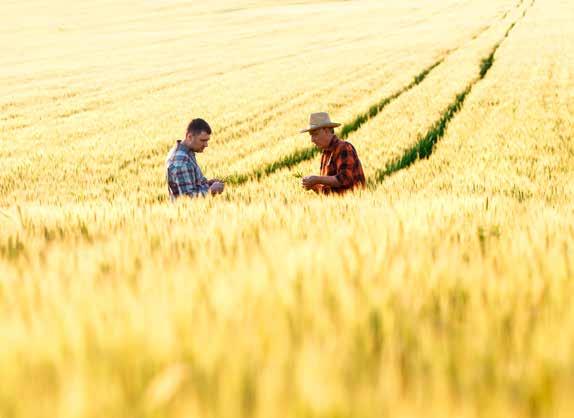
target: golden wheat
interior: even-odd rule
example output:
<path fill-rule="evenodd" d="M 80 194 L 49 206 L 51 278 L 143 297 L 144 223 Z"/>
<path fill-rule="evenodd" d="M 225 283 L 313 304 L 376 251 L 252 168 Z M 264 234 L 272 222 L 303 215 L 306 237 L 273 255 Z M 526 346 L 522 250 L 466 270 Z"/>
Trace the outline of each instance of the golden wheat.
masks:
<path fill-rule="evenodd" d="M 569 417 L 572 409 L 574 313 L 569 297 L 574 290 L 573 87 L 574 35 L 571 9 L 565 1 L 439 2 L 422 7 L 416 2 L 238 1 L 191 5 L 178 2 L 100 2 L 72 6 L 62 2 L 27 23 L 6 19 L 2 87 L 0 199 L 0 416 L 269 417 L 490 416 Z M 252 173 L 310 144 L 307 136 L 295 134 L 315 110 L 327 110 L 335 120 L 355 125 L 349 135 L 363 161 L 370 187 L 343 196 L 321 197 L 300 188 L 301 176 L 319 171 L 316 157 L 232 186 L 216 198 L 167 202 L 162 160 L 190 116 L 203 116 L 214 126 L 212 144 L 198 159 L 208 177 Z M 430 134 L 435 135 L 428 159 L 398 161 Z M 369 120 L 357 123 L 357 116 L 394 94 L 398 94 Z M 18 15 L 33 4 L 7 3 L 8 14 Z M 376 173 L 390 166 L 395 172 L 381 181 Z M 447 120 L 444 133 L 435 123 Z"/>

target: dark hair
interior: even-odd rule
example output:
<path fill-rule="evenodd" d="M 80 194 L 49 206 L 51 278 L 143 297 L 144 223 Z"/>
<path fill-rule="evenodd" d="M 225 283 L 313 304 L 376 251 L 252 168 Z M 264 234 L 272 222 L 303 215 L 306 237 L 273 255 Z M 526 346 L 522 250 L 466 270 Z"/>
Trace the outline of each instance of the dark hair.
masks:
<path fill-rule="evenodd" d="M 196 118 L 197 119 L 192 119 L 187 128 L 187 134 L 191 133 L 193 135 L 197 135 L 203 133 L 201 132 L 206 132 L 207 134 L 211 134 L 212 132 L 210 127 L 208 123 L 204 120 L 200 118 Z"/>

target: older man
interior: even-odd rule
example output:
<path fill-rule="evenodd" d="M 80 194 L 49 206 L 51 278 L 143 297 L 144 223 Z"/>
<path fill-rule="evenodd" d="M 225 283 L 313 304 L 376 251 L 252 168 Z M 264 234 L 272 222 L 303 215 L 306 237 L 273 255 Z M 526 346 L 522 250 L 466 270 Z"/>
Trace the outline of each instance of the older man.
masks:
<path fill-rule="evenodd" d="M 303 178 L 302 185 L 305 189 L 312 190 L 318 193 L 326 194 L 333 193 L 343 193 L 356 187 L 365 187 L 365 178 L 360 160 L 354 147 L 348 142 L 339 139 L 334 132 L 334 128 L 341 124 L 332 122 L 328 113 L 311 113 L 309 126 L 300 132 L 309 132 L 312 141 L 322 152 L 320 171 L 320 176 L 308 176 Z"/>
<path fill-rule="evenodd" d="M 206 180 L 196 160 L 195 154 L 203 152 L 207 146 L 212 131 L 208 123 L 204 120 L 198 118 L 191 121 L 188 126 L 185 139 L 177 141 L 170 151 L 166 161 L 166 178 L 170 197 L 173 201 L 178 197 L 184 195 L 192 197 L 221 194 L 224 190 L 224 186 L 223 182 L 217 179 Z"/>

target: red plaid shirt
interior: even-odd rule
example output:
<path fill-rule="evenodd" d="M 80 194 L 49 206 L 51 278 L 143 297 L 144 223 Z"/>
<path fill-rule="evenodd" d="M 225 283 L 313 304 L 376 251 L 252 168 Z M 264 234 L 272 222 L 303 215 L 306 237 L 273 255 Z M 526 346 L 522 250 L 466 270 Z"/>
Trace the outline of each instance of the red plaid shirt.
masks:
<path fill-rule="evenodd" d="M 326 194 L 333 193 L 343 193 L 356 187 L 364 187 L 366 183 L 364 174 L 360 160 L 354 147 L 349 142 L 343 141 L 334 135 L 328 148 L 322 153 L 320 175 L 323 176 L 335 176 L 342 186 L 335 188 L 323 185 L 319 185 L 315 191 Z"/>

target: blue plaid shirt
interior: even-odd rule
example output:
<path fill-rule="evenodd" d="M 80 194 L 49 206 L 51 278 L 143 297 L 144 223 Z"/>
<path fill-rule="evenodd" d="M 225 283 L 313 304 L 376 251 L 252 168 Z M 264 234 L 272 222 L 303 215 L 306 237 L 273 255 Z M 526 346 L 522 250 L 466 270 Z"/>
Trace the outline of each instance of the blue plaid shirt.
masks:
<path fill-rule="evenodd" d="M 209 187 L 206 179 L 203 175 L 198 165 L 195 157 L 195 153 L 184 145 L 178 140 L 176 145 L 171 149 L 166 160 L 166 177 L 170 198 L 173 200 L 181 195 L 186 195 L 194 197 L 199 196 L 204 196 L 208 193 Z"/>

